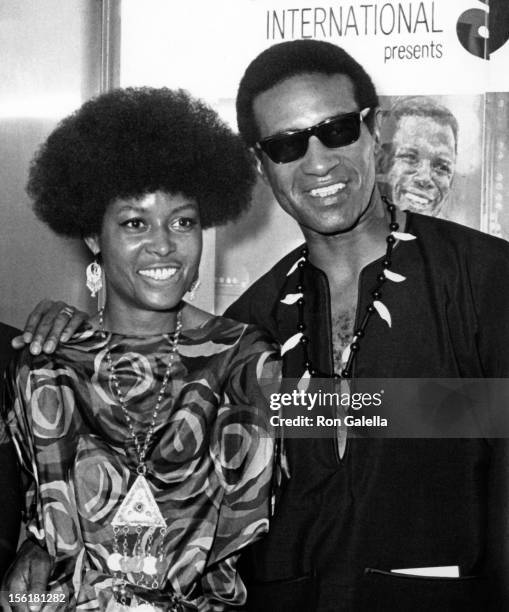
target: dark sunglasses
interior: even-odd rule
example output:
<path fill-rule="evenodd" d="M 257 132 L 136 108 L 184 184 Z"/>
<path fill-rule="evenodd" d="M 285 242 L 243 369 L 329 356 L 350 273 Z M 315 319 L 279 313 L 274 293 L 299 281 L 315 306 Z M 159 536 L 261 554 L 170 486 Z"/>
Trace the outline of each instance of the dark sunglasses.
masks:
<path fill-rule="evenodd" d="M 336 148 L 349 145 L 357 141 L 360 135 L 361 123 L 371 109 L 367 108 L 360 111 L 342 114 L 327 119 L 315 125 L 305 129 L 281 133 L 261 140 L 255 144 L 255 149 L 262 151 L 275 163 L 282 164 L 295 161 L 305 156 L 308 146 L 308 142 L 311 136 L 316 136 L 325 147 Z"/>

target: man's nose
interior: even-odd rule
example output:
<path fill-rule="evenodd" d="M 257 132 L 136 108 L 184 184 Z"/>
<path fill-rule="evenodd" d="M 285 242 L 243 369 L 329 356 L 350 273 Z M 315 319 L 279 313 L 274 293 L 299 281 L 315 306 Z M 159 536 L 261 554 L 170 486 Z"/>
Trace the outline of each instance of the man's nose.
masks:
<path fill-rule="evenodd" d="M 433 184 L 433 180 L 431 164 L 430 160 L 425 159 L 421 159 L 418 164 L 416 168 L 414 180 L 421 186 L 428 186 Z"/>
<path fill-rule="evenodd" d="M 327 175 L 331 170 L 335 166 L 339 163 L 339 157 L 336 150 L 325 146 L 317 137 L 313 135 L 309 139 L 306 153 L 302 160 L 301 165 L 302 170 L 307 174 L 313 174 L 321 176 Z"/>
<path fill-rule="evenodd" d="M 176 250 L 176 246 L 173 234 L 169 228 L 161 225 L 152 229 L 149 237 L 148 250 L 160 256 L 164 256 Z"/>

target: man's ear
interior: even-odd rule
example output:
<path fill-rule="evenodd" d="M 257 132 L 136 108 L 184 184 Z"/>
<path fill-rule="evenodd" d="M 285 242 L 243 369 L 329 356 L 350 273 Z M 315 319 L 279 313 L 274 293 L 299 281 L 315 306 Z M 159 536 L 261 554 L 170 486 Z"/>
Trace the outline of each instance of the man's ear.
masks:
<path fill-rule="evenodd" d="M 378 106 L 374 111 L 373 137 L 378 148 L 380 146 L 381 138 L 381 128 L 383 119 L 381 110 Z"/>
<path fill-rule="evenodd" d="M 257 174 L 260 176 L 265 183 L 268 183 L 268 181 L 263 165 L 261 158 L 255 151 L 253 147 L 252 149 L 251 147 L 250 152 L 252 156 L 253 162 L 255 166 Z"/>
<path fill-rule="evenodd" d="M 94 235 L 84 238 L 84 241 L 94 256 L 96 256 L 100 253 L 101 249 L 99 244 L 99 240 L 97 235 Z"/>

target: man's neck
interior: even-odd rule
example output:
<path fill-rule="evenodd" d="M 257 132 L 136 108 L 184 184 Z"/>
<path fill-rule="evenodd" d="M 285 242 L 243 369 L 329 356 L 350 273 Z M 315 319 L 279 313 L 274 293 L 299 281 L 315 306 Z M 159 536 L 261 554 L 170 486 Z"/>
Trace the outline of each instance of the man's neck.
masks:
<path fill-rule="evenodd" d="M 325 272 L 332 287 L 338 287 L 357 282 L 358 277 L 361 271 L 366 265 L 382 256 L 386 250 L 386 239 L 389 232 L 389 216 L 377 190 L 375 189 L 367 209 L 357 224 L 350 230 L 332 235 L 323 235 L 303 230 L 309 250 L 309 259 L 311 263 Z"/>

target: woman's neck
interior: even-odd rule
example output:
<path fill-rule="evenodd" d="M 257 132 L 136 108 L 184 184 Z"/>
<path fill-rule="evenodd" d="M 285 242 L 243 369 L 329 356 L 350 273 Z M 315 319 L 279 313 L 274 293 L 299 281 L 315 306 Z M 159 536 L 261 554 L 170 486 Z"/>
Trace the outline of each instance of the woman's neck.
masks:
<path fill-rule="evenodd" d="M 127 335 L 148 335 L 172 332 L 176 329 L 178 311 L 184 307 L 182 302 L 175 308 L 170 310 L 160 311 L 141 310 L 130 308 L 117 308 L 113 305 L 106 303 L 102 316 L 104 330 Z M 100 318 L 98 314 L 96 323 L 100 324 Z"/>

